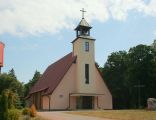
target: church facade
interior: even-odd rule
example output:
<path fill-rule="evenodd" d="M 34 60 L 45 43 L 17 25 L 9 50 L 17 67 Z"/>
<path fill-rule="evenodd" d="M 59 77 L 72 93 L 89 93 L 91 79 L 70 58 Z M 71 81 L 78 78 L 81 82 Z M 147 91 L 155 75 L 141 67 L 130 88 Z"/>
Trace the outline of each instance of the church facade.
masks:
<path fill-rule="evenodd" d="M 38 81 L 32 88 L 29 93 L 29 104 L 35 104 L 36 108 L 40 110 L 62 110 L 89 109 L 112 109 L 112 96 L 99 71 L 95 63 L 95 48 L 94 50 L 95 43 L 95 39 L 90 36 L 90 31 L 92 27 L 90 26 L 84 18 L 82 18 L 82 19 L 78 25 L 75 29 L 76 33 L 76 37 L 72 42 L 73 47 L 73 51 L 59 60 L 54 63 L 47 68 L 41 77 Z"/>

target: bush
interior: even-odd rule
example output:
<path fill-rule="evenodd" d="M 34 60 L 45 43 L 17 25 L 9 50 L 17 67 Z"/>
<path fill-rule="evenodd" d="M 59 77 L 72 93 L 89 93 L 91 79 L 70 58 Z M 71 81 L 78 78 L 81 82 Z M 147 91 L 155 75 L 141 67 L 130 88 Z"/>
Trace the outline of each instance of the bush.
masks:
<path fill-rule="evenodd" d="M 8 111 L 8 115 L 7 120 L 18 120 L 20 115 L 19 111 L 16 109 L 9 109 Z"/>
<path fill-rule="evenodd" d="M 22 112 L 23 115 L 30 115 L 30 109 L 28 108 L 24 108 Z"/>
<path fill-rule="evenodd" d="M 30 116 L 28 115 L 24 115 L 23 120 L 31 120 Z"/>
<path fill-rule="evenodd" d="M 30 109 L 30 116 L 32 117 L 36 117 L 37 113 L 35 105 L 33 104 Z"/>

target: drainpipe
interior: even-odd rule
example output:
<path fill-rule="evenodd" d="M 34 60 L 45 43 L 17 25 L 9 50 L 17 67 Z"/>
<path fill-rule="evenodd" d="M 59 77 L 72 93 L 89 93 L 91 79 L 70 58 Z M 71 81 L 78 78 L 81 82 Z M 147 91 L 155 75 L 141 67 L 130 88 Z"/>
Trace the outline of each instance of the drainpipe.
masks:
<path fill-rule="evenodd" d="M 70 109 L 70 92 L 69 95 L 69 105 L 67 109 Z"/>

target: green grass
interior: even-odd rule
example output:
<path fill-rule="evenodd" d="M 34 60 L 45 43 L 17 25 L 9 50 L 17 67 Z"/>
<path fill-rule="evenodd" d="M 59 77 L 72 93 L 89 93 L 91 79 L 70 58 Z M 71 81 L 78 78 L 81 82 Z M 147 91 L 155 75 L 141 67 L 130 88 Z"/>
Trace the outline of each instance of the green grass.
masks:
<path fill-rule="evenodd" d="M 118 120 L 156 120 L 156 111 L 152 111 L 140 110 L 103 110 L 99 111 L 79 111 L 67 112 L 70 114 L 75 114 L 80 115 L 91 116 L 105 118 L 113 119 Z"/>

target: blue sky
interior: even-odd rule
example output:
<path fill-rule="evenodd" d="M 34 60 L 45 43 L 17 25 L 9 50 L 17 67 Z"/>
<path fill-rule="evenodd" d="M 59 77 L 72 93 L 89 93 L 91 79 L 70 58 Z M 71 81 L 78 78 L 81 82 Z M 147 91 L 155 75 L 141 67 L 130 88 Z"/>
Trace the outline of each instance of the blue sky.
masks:
<path fill-rule="evenodd" d="M 81 19 L 81 14 L 80 9 L 84 8 L 88 11 L 85 14 L 85 18 L 93 28 L 91 30 L 91 36 L 96 38 L 95 47 L 96 60 L 102 67 L 106 61 L 108 56 L 113 52 L 121 50 L 129 50 L 129 48 L 135 46 L 139 44 L 144 44 L 151 45 L 156 37 L 156 0 L 76 0 L 43 0 L 45 1 L 37 0 L 7 0 L 0 0 L 0 40 L 5 43 L 5 50 L 4 67 L 2 68 L 2 72 L 7 72 L 11 69 L 14 68 L 18 79 L 23 82 L 28 82 L 33 76 L 35 70 L 39 70 L 42 74 L 46 68 L 51 64 L 65 55 L 72 51 L 72 46 L 71 42 L 76 36 L 74 29 L 77 25 Z"/>

